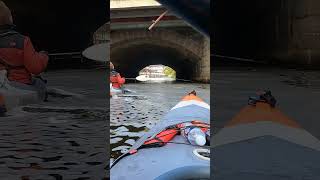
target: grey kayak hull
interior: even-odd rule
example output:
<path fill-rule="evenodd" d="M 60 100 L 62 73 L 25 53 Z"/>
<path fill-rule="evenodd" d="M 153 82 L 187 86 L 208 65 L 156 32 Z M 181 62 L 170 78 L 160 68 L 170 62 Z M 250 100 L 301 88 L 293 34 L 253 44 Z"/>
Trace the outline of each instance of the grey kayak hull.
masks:
<path fill-rule="evenodd" d="M 273 136 L 265 136 L 261 137 L 258 137 L 244 141 L 224 145 L 214 148 L 214 163 L 220 166 L 213 166 L 214 179 L 217 180 L 233 179 L 242 180 L 254 179 L 265 180 L 281 180 L 288 179 L 292 180 L 309 179 L 320 179 L 319 163 L 320 161 L 320 152 Z"/>
<path fill-rule="evenodd" d="M 202 159 L 193 154 L 193 149 L 199 149 L 199 147 L 192 146 L 184 144 L 177 144 L 169 143 L 162 147 L 156 148 L 140 149 L 136 154 L 130 155 L 125 157 L 111 169 L 111 176 L 110 176 L 112 180 L 129 180 L 138 179 L 151 180 L 162 177 L 162 175 L 179 168 L 194 166 L 200 166 L 204 169 L 210 170 L 210 161 Z M 174 138 L 172 142 L 184 143 L 188 143 L 186 139 L 179 135 Z"/>
<path fill-rule="evenodd" d="M 111 94 L 123 94 L 128 93 L 132 93 L 134 92 L 128 89 L 117 89 L 112 87 L 112 85 L 110 85 L 110 90 Z"/>
<path fill-rule="evenodd" d="M 28 87 L 27 85 L 23 85 L 23 88 L 18 88 L 12 85 L 12 82 L 9 81 L 6 76 L 7 72 L 4 70 L 0 70 L 0 95 L 3 96 L 6 109 L 9 111 L 11 110 L 25 105 L 38 103 L 43 101 L 42 97 L 40 97 L 39 93 L 32 87 Z"/>
<path fill-rule="evenodd" d="M 120 89 L 111 88 L 110 91 L 112 94 L 121 94 L 124 92 L 122 91 L 124 90 Z"/>
<path fill-rule="evenodd" d="M 250 179 L 269 180 L 283 180 L 320 179 L 319 163 L 320 161 L 320 141 L 315 137 L 304 129 L 296 122 L 284 114 L 276 107 L 272 107 L 268 104 L 259 102 L 253 106 L 249 105 L 245 107 L 229 122 L 212 137 L 213 141 L 211 145 L 214 153 L 214 163 L 220 166 L 213 166 L 214 179 L 219 180 L 231 179 L 244 180 Z"/>

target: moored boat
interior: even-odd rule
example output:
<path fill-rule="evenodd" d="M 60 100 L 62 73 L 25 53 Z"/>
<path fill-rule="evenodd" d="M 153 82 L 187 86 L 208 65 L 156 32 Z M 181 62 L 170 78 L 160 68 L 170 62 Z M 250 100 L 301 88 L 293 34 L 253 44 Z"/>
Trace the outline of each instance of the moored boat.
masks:
<path fill-rule="evenodd" d="M 136 77 L 136 80 L 147 83 L 157 83 L 172 82 L 176 81 L 176 72 L 171 68 L 167 66 L 161 65 L 149 65 L 141 70 L 138 77 Z"/>

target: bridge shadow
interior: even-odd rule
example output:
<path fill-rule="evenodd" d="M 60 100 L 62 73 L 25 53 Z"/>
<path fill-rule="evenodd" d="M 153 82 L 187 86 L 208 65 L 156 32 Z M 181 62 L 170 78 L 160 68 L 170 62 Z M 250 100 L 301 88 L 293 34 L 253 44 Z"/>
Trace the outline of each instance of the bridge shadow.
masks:
<path fill-rule="evenodd" d="M 89 0 L 80 0 L 82 1 L 70 0 L 65 1 L 59 0 L 30 0 L 26 1 L 14 0 L 3 0 L 13 12 L 14 22 L 17 26 L 18 30 L 25 35 L 30 36 L 35 47 L 38 49 L 46 50 L 52 53 L 57 52 L 62 52 L 81 51 L 87 47 L 92 43 L 92 35 L 97 29 L 109 20 L 109 3 L 104 0 L 97 0 L 93 1 Z"/>
<path fill-rule="evenodd" d="M 223 1 L 216 1 L 212 12 L 214 12 L 212 22 L 213 20 L 213 30 L 214 34 L 212 48 L 212 52 L 222 55 L 254 59 L 262 59 L 283 58 L 281 52 L 281 51 L 285 51 L 288 45 L 289 32 L 288 25 L 288 8 L 290 3 L 286 1 L 279 1 L 275 0 L 267 1 L 266 0 L 260 1 L 250 0 L 238 1 L 227 0 Z"/>

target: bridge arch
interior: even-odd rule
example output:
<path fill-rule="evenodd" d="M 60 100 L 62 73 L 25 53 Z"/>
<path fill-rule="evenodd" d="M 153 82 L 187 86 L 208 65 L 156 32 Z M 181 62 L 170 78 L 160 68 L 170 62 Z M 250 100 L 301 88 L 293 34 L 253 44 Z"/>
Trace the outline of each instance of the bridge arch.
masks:
<path fill-rule="evenodd" d="M 198 73 L 200 64 L 202 57 L 202 51 L 203 47 L 202 40 L 197 40 L 186 35 L 170 30 L 158 29 L 153 31 L 142 30 L 118 31 L 111 32 L 111 40 L 110 59 L 115 65 L 118 71 L 125 75 L 127 77 L 136 77 L 141 69 L 150 64 L 159 64 L 168 65 L 177 71 L 177 78 L 186 79 L 194 79 Z"/>

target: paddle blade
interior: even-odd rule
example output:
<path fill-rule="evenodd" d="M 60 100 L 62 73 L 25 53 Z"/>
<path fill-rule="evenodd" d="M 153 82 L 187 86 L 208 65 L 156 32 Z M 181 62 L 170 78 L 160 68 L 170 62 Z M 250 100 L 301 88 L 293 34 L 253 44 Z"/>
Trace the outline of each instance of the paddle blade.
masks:
<path fill-rule="evenodd" d="M 141 76 L 136 77 L 136 80 L 144 82 L 145 81 L 147 81 L 147 78 L 143 75 L 139 75 Z"/>
<path fill-rule="evenodd" d="M 97 44 L 90 47 L 83 51 L 82 54 L 85 57 L 89 59 L 102 62 L 106 62 L 109 61 L 109 56 L 110 44 L 108 43 L 100 43 L 102 44 Z"/>

